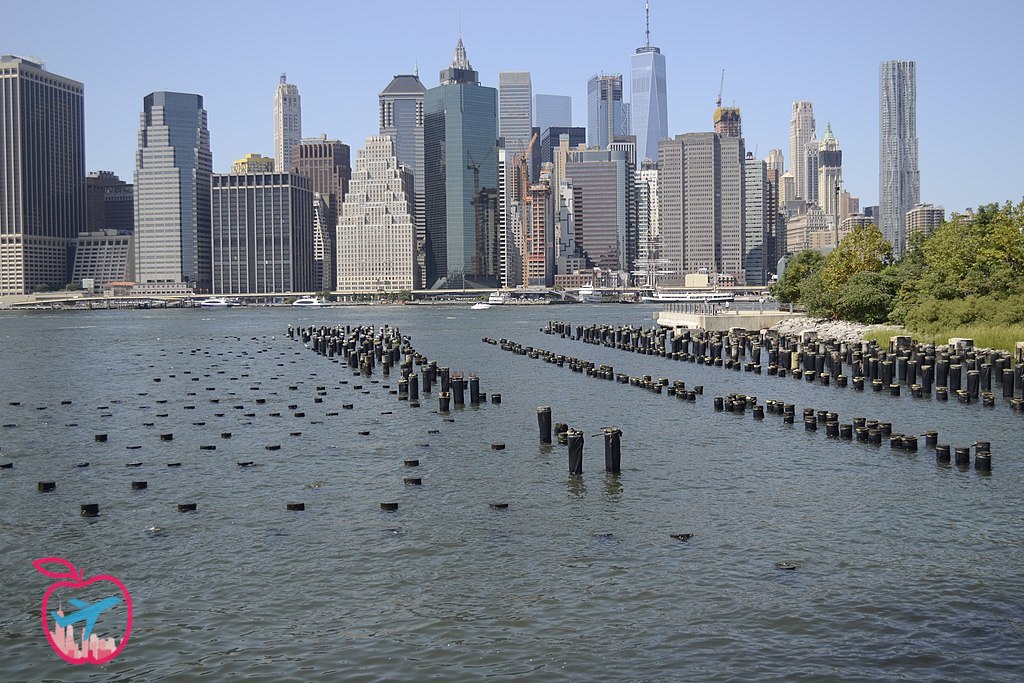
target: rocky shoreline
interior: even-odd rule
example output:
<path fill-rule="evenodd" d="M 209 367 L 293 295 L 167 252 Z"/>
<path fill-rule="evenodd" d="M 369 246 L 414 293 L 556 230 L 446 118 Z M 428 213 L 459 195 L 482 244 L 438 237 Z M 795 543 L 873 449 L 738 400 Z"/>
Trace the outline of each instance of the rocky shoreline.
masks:
<path fill-rule="evenodd" d="M 799 316 L 783 321 L 769 329 L 775 332 L 785 335 L 793 335 L 809 330 L 815 330 L 819 339 L 832 339 L 843 342 L 854 343 L 863 340 L 866 333 L 874 329 L 892 329 L 891 326 L 879 325 L 866 325 L 849 321 L 835 320 L 824 318 L 813 318 L 806 316 Z M 893 334 L 898 334 L 894 330 Z"/>

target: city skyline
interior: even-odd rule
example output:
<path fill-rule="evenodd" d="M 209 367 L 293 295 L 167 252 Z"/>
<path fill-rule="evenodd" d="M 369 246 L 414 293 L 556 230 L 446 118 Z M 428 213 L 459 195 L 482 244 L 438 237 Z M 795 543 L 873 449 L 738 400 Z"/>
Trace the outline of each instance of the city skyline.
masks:
<path fill-rule="evenodd" d="M 671 61 L 668 76 L 670 135 L 710 130 L 721 69 L 726 68 L 723 104 L 741 107 L 747 148 L 763 158 L 772 147 L 787 150 L 789 114 L 793 100 L 812 100 L 820 125 L 830 121 L 845 147 L 844 185 L 867 205 L 878 204 L 878 66 L 883 60 L 913 59 L 918 65 L 918 137 L 920 141 L 921 199 L 958 210 L 981 203 L 1020 198 L 1012 160 L 1024 150 L 1024 142 L 1016 131 L 998 146 L 976 145 L 966 131 L 966 122 L 984 120 L 991 110 L 1024 111 L 1024 96 L 1015 87 L 994 88 L 977 97 L 977 76 L 985 74 L 987 82 L 1010 84 L 1022 51 L 1010 32 L 1024 12 L 1016 3 L 988 3 L 972 10 L 952 2 L 864 3 L 854 13 L 804 2 L 742 6 L 726 50 L 721 48 L 727 36 L 718 32 L 679 33 L 674 27 L 691 24 L 712 9 L 654 0 L 651 7 L 652 32 Z M 270 113 L 280 72 L 303 92 L 303 131 L 311 136 L 325 133 L 357 148 L 365 138 L 377 132 L 376 97 L 394 75 L 420 68 L 426 87 L 433 87 L 431 75 L 446 65 L 458 33 L 458 3 L 441 2 L 422 18 L 400 9 L 394 13 L 411 19 L 389 24 L 390 45 L 404 46 L 387 52 L 373 36 L 349 32 L 335 59 L 324 60 L 325 48 L 314 41 L 296 42 L 292 51 L 249 54 L 245 68 L 224 72 L 208 68 L 209 59 L 229 50 L 220 19 L 230 16 L 233 34 L 257 33 L 266 22 L 268 4 L 250 3 L 242 14 L 232 2 L 211 6 L 185 1 L 166 20 L 166 30 L 208 49 L 181 52 L 180 41 L 151 41 L 141 29 L 149 14 L 143 6 L 113 3 L 119 22 L 105 23 L 78 4 L 59 2 L 9 8 L 7 26 L 19 26 L 17 34 L 3 38 L 4 52 L 42 58 L 50 71 L 85 83 L 87 170 L 110 170 L 125 178 L 132 174 L 138 101 L 150 91 L 169 90 L 202 94 L 208 111 L 215 171 L 223 172 L 248 151 L 273 155 Z M 628 92 L 629 56 L 644 39 L 644 2 L 637 0 L 621 8 L 612 24 L 585 11 L 586 2 L 562 2 L 554 9 L 568 23 L 560 38 L 559 60 L 550 58 L 551 33 L 520 31 L 516 53 L 492 39 L 486 12 L 461 12 L 462 35 L 486 86 L 497 87 L 499 71 L 522 70 L 531 72 L 534 92 L 572 95 L 574 125 L 586 125 L 586 80 L 596 72 L 624 73 Z M 800 70 L 786 68 L 785 41 L 771 41 L 805 16 L 848 37 L 850 49 L 818 60 L 802 59 Z M 323 20 L 341 19 L 345 25 L 373 25 L 373 7 L 296 3 L 295 11 L 316 11 Z M 984 39 L 961 33 L 960 28 L 996 12 Z M 541 16 L 550 16 L 551 6 L 527 3 Z M 958 35 L 952 46 L 942 41 L 945 35 Z M 345 66 L 344 55 L 352 55 L 352 67 Z"/>

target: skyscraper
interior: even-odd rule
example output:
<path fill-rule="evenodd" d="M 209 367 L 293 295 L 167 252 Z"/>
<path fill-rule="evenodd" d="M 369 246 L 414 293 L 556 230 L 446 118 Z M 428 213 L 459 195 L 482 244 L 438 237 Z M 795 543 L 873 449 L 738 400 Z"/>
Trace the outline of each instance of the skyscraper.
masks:
<path fill-rule="evenodd" d="M 313 242 L 312 192 L 310 179 L 296 174 L 268 172 L 243 172 L 212 175 L 211 205 L 212 213 L 212 259 L 213 291 L 220 294 L 267 294 L 316 291 L 320 283 L 314 281 L 312 254 Z"/>
<path fill-rule="evenodd" d="M 713 131 L 678 135 L 661 143 L 659 180 L 661 199 L 661 224 L 663 256 L 669 261 L 668 269 L 681 281 L 683 275 L 691 273 L 707 273 L 719 282 L 741 281 L 745 275 L 743 270 L 745 219 L 744 195 L 745 173 L 744 143 L 742 138 L 723 138 Z"/>
<path fill-rule="evenodd" d="M 179 284 L 181 289 L 190 286 L 204 292 L 209 290 L 211 282 L 210 243 L 210 197 L 212 162 L 206 112 L 201 95 L 172 92 L 155 92 L 146 96 L 140 119 L 135 171 L 135 228 L 136 274 L 138 282 L 156 285 Z"/>
<path fill-rule="evenodd" d="M 904 254 L 906 240 L 906 215 L 920 200 L 920 176 L 918 162 L 918 141 L 916 133 L 916 63 L 912 61 L 885 61 L 880 65 L 879 201 L 881 217 L 879 226 L 887 240 L 893 245 L 894 255 L 898 258 Z"/>
<path fill-rule="evenodd" d="M 605 150 L 616 135 L 629 135 L 630 109 L 623 101 L 622 74 L 597 74 L 588 80 L 588 106 L 587 141 L 589 146 Z"/>
<path fill-rule="evenodd" d="M 498 135 L 505 140 L 505 148 L 514 154 L 522 154 L 530 152 L 526 148 L 532 136 L 532 86 L 529 72 L 499 72 L 499 108 Z"/>
<path fill-rule="evenodd" d="M 497 90 L 480 85 L 477 72 L 472 69 L 460 36 L 451 66 L 440 73 L 440 84 L 424 93 L 424 159 L 427 247 L 427 287 L 497 287 L 499 272 L 497 218 Z"/>
<path fill-rule="evenodd" d="M 713 119 L 714 131 L 722 138 L 728 137 L 737 138 L 742 137 L 741 114 L 739 107 L 721 107 L 720 100 L 714 114 Z"/>
<path fill-rule="evenodd" d="M 668 137 L 666 67 L 665 58 L 660 48 L 650 45 L 649 3 L 645 3 L 646 21 L 646 36 L 645 45 L 636 49 L 630 60 L 631 64 L 631 85 L 630 111 L 632 130 L 637 139 L 637 159 L 640 163 L 646 159 L 657 161 L 659 141 Z"/>
<path fill-rule="evenodd" d="M 572 127 L 572 100 L 571 96 L 538 94 L 534 96 L 534 125 L 542 131 L 552 127 Z"/>
<path fill-rule="evenodd" d="M 576 244 L 582 249 L 590 266 L 617 271 L 630 271 L 632 250 L 631 242 L 635 241 L 635 211 L 630 201 L 634 195 L 631 161 L 632 150 L 620 149 L 569 151 L 565 174 L 566 181 L 572 186 L 572 205 Z"/>
<path fill-rule="evenodd" d="M 417 74 L 396 75 L 379 95 L 379 134 L 392 137 L 398 162 L 409 170 L 412 176 L 413 216 L 416 233 L 416 261 L 417 269 L 415 289 L 426 288 L 426 238 L 424 160 L 424 97 L 425 89 Z"/>
<path fill-rule="evenodd" d="M 838 141 L 834 136 L 829 122 L 823 137 L 820 143 L 817 157 L 818 173 L 818 203 L 826 214 L 835 217 L 837 230 L 840 222 L 840 194 L 842 178 L 842 152 Z"/>
<path fill-rule="evenodd" d="M 790 172 L 794 175 L 796 196 L 809 200 L 808 174 L 806 168 L 806 144 L 815 137 L 815 123 L 812 103 L 808 101 L 794 101 L 792 107 L 790 130 Z"/>
<path fill-rule="evenodd" d="M 287 83 L 286 74 L 282 73 L 275 93 L 274 106 L 274 151 L 275 170 L 279 173 L 285 173 L 289 171 L 292 155 L 292 150 L 300 141 L 302 137 L 301 112 L 301 98 L 296 85 Z"/>
<path fill-rule="evenodd" d="M 86 186 L 86 231 L 93 232 L 104 230 L 112 230 L 116 233 L 129 234 L 134 230 L 134 189 L 132 185 L 122 180 L 111 171 L 95 171 L 89 173 L 85 180 Z"/>
<path fill-rule="evenodd" d="M 318 283 L 317 288 L 331 290 L 335 287 L 336 275 L 334 268 L 334 255 L 336 247 L 335 233 L 341 205 L 347 190 L 351 174 L 350 147 L 338 140 L 329 139 L 325 134 L 315 138 L 304 138 L 292 150 L 291 171 L 311 179 L 312 183 L 314 212 L 314 278 Z"/>
<path fill-rule="evenodd" d="M 774 268 L 767 252 L 773 225 L 773 217 L 770 213 L 771 197 L 767 166 L 763 160 L 757 159 L 748 151 L 745 164 L 744 205 L 744 248 L 743 263 L 745 274 L 745 284 L 763 286 L 767 284 L 767 271 Z"/>
<path fill-rule="evenodd" d="M 395 153 L 395 142 L 388 136 L 367 137 L 366 146 L 357 153 L 356 166 L 338 224 L 337 269 L 337 290 L 344 292 L 396 292 L 415 288 L 415 232 L 412 210 L 411 172 L 400 165 Z"/>
<path fill-rule="evenodd" d="M 20 57 L 5 55 L 0 58 L 0 226 L 0 294 L 25 295 L 41 286 L 60 287 L 68 282 L 71 242 L 86 226 L 83 84 L 47 71 L 42 65 Z"/>

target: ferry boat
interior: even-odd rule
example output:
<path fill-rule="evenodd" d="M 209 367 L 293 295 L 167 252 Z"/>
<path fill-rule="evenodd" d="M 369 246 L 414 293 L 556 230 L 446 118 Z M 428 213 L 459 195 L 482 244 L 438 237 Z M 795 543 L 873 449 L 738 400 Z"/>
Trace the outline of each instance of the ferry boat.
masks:
<path fill-rule="evenodd" d="M 200 302 L 199 306 L 206 308 L 223 308 L 241 306 L 241 301 L 235 298 L 215 297 L 211 297 Z"/>
<path fill-rule="evenodd" d="M 322 298 L 313 296 L 303 296 L 295 300 L 291 305 L 297 307 L 323 307 L 328 305 L 326 301 Z"/>
<path fill-rule="evenodd" d="M 735 301 L 735 295 L 730 292 L 723 292 L 715 290 L 707 291 L 692 290 L 686 291 L 656 290 L 650 295 L 641 296 L 641 300 L 646 303 L 726 303 Z"/>
<path fill-rule="evenodd" d="M 507 303 L 507 299 L 506 295 L 499 291 L 495 291 L 490 294 L 487 301 L 487 305 L 502 305 Z"/>
<path fill-rule="evenodd" d="M 598 303 L 602 301 L 601 295 L 597 293 L 592 285 L 583 285 L 579 291 L 579 301 L 582 303 Z"/>

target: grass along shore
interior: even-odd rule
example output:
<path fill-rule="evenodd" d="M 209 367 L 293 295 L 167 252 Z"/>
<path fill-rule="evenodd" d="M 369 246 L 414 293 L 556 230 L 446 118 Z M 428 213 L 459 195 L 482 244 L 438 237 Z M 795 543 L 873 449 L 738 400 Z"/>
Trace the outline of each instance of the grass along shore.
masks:
<path fill-rule="evenodd" d="M 950 338 L 967 338 L 973 340 L 975 348 L 987 348 L 1006 351 L 1012 353 L 1017 342 L 1024 341 L 1024 325 L 997 326 L 981 325 L 973 325 L 944 329 L 940 328 L 919 330 L 907 329 L 899 327 L 873 327 L 865 331 L 864 339 L 873 340 L 884 346 L 888 345 L 890 337 L 902 334 L 910 334 L 915 341 L 926 343 L 946 344 Z"/>

